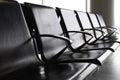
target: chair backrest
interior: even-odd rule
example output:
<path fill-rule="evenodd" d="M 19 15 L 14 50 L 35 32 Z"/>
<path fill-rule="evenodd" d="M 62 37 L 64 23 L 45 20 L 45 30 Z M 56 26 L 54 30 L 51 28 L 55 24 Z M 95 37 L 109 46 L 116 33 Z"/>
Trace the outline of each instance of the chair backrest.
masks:
<path fill-rule="evenodd" d="M 79 48 L 77 47 L 82 48 L 86 43 L 84 37 L 85 36 L 81 33 L 77 33 L 73 32 L 74 33 L 69 33 L 69 31 L 81 31 L 80 25 L 79 25 L 75 14 L 73 10 L 64 9 L 60 8 L 57 8 L 57 12 L 59 16 L 61 21 L 61 25 L 64 32 L 65 34 L 66 32 L 66 36 L 70 38 L 73 42 L 71 45 L 71 48 L 74 49 Z M 89 37 L 88 38 L 89 40 Z"/>
<path fill-rule="evenodd" d="M 38 35 L 54 35 L 61 36 L 61 35 L 63 32 L 60 25 L 59 21 L 56 14 L 55 9 L 54 9 L 51 7 L 40 5 L 33 4 L 27 3 L 25 4 L 29 11 L 28 12 L 26 15 L 29 15 L 29 20 L 34 21 L 28 24 L 33 25 L 28 27 L 30 27 L 39 33 L 36 34 Z M 40 50 L 41 52 L 44 56 L 45 58 L 43 59 L 48 61 L 50 60 L 62 50 L 66 47 L 66 42 L 64 40 L 56 39 L 58 38 L 49 37 L 45 36 L 47 37 L 39 37 L 38 40 L 41 40 L 42 47 L 39 48 L 39 52 Z M 39 42 L 36 43 L 39 44 Z M 30 18 L 31 17 L 33 18 Z"/>
<path fill-rule="evenodd" d="M 102 15 L 98 14 L 96 14 L 97 19 L 101 27 L 107 27 L 103 18 Z M 102 28 L 103 31 L 105 32 L 104 35 L 107 35 L 108 33 L 107 29 Z"/>
<path fill-rule="evenodd" d="M 33 43 L 33 39 L 32 39 L 25 21 L 20 5 L 16 2 L 0 2 L 0 75 L 1 75 L 12 72 L 19 69 L 26 67 L 31 65 L 31 66 L 35 65 L 39 63 L 39 60 L 36 55 L 37 55 L 36 50 Z"/>
<path fill-rule="evenodd" d="M 86 12 L 76 11 L 75 11 L 77 15 L 77 18 L 80 25 L 81 23 L 81 25 L 83 29 L 83 31 L 86 31 L 85 28 L 86 29 L 92 29 L 94 30 L 87 30 L 88 31 L 87 32 L 91 33 L 94 37 L 88 42 L 91 43 L 95 41 L 96 41 L 96 39 L 100 36 L 96 36 L 96 34 L 91 23 L 88 16 Z"/>
<path fill-rule="evenodd" d="M 96 28 L 100 27 L 99 23 L 95 14 L 93 13 L 88 13 L 88 15 L 90 18 L 92 24 L 94 28 Z"/>
<path fill-rule="evenodd" d="M 91 24 L 87 14 L 86 12 L 76 11 L 77 15 L 77 17 L 80 21 L 81 26 L 82 24 L 83 29 L 87 29 L 92 28 L 92 24 Z"/>
<path fill-rule="evenodd" d="M 96 16 L 94 13 L 88 13 L 89 16 L 92 24 L 93 24 L 93 27 L 102 31 L 106 33 L 102 34 L 104 33 L 100 33 L 96 32 L 96 35 L 106 35 L 107 34 L 107 30 L 102 28 L 102 25 L 101 27 Z"/>
<path fill-rule="evenodd" d="M 99 24 L 99 23 L 95 14 L 93 13 L 88 13 L 88 15 L 90 19 L 91 23 L 93 26 L 93 28 L 100 30 L 100 31 L 94 31 L 96 32 L 96 36 L 99 36 L 97 37 L 101 36 L 102 37 L 104 33 L 100 32 L 101 31 L 103 31 L 100 25 Z"/>
<path fill-rule="evenodd" d="M 96 15 L 98 20 L 100 24 L 100 26 L 105 27 L 106 25 L 104 20 L 102 16 L 103 15 L 97 14 Z"/>

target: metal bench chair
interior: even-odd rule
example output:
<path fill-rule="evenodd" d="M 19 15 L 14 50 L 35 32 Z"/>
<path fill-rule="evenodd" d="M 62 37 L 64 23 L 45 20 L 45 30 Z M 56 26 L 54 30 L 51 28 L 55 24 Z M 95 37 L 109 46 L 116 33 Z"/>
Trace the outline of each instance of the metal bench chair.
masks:
<path fill-rule="evenodd" d="M 104 47 L 103 45 L 105 44 L 101 45 L 101 43 L 98 48 L 97 46 L 99 45 L 96 46 L 95 45 L 88 46 L 88 49 L 83 49 L 85 50 L 81 49 L 84 48 L 85 45 L 88 44 L 95 42 L 96 40 L 95 36 L 93 34 L 95 33 L 92 34 L 93 38 L 92 39 L 87 35 L 83 34 L 86 32 L 81 30 L 83 29 L 80 30 L 80 26 L 78 22 L 75 14 L 74 11 L 65 9 L 57 8 L 58 15 L 60 16 L 61 20 L 61 24 L 64 32 L 66 36 L 67 37 L 71 39 L 72 41 L 73 39 L 73 42 L 71 46 L 72 50 L 80 52 L 79 51 L 85 51 L 86 50 L 86 51 L 90 50 L 88 51 L 93 50 L 108 50 L 108 49 L 112 51 L 115 51 L 113 49 L 109 47 Z M 89 31 L 88 29 L 89 34 L 91 34 L 91 32 L 89 32 L 90 30 Z M 92 33 L 93 32 L 93 29 L 91 29 Z M 71 33 L 72 30 L 72 35 Z M 95 46 L 96 47 L 94 47 L 93 46 Z M 93 47 L 93 48 L 90 48 L 92 47 Z"/>
<path fill-rule="evenodd" d="M 110 37 L 115 33 L 117 33 L 117 28 L 112 27 L 110 26 L 106 26 L 105 22 L 102 16 L 103 15 L 97 14 L 95 14 L 99 23 L 100 26 L 105 33 L 104 35 L 103 33 L 103 36 L 107 36 L 102 38 L 105 39 L 103 38 L 107 38 L 105 37 Z M 108 32 L 109 32 L 109 33 L 108 34 Z"/>
<path fill-rule="evenodd" d="M 114 30 L 112 30 L 109 28 L 102 27 L 100 26 L 98 21 L 96 15 L 92 13 L 88 13 L 88 15 L 90 18 L 91 22 L 93 26 L 93 28 L 101 29 L 104 33 L 105 34 L 100 33 L 103 35 L 101 38 L 102 41 L 110 43 L 113 42 L 113 43 L 116 42 L 120 44 L 120 42 L 115 39 L 113 38 L 115 37 L 112 37 L 112 41 L 109 37 L 116 31 Z M 111 31 L 109 32 L 109 34 L 107 30 Z M 104 38 L 108 37 L 107 38 L 107 39 Z M 113 39 L 114 39 L 114 40 L 113 41 Z"/>
<path fill-rule="evenodd" d="M 2 1 L 4 2 L 0 2 L 0 76 L 6 75 L 18 70 L 29 67 L 35 67 L 42 63 L 39 58 L 37 54 L 38 54 L 37 51 L 36 47 L 33 45 L 35 45 L 32 37 L 31 36 L 27 26 L 26 23 L 22 10 L 19 3 L 15 2 L 8 2 Z"/>
<path fill-rule="evenodd" d="M 76 57 L 74 57 L 68 54 L 71 53 L 73 54 L 73 52 L 69 50 L 68 49 L 70 42 L 68 38 L 64 37 L 64 35 L 61 35 L 63 32 L 59 23 L 59 21 L 56 14 L 55 9 L 51 8 L 51 7 L 39 5 L 27 3 L 25 3 L 24 10 L 26 15 L 28 19 L 25 19 L 28 21 L 29 27 L 33 35 L 33 30 L 35 30 L 34 36 L 36 36 L 36 40 L 37 44 L 43 46 L 39 48 L 39 45 L 38 48 L 41 54 L 43 62 L 47 65 L 51 64 L 68 63 L 93 63 L 99 65 L 101 65 L 100 61 L 95 58 L 88 57 L 88 58 L 83 57 L 84 55 L 78 58 Z M 42 43 L 39 43 L 40 42 Z"/>

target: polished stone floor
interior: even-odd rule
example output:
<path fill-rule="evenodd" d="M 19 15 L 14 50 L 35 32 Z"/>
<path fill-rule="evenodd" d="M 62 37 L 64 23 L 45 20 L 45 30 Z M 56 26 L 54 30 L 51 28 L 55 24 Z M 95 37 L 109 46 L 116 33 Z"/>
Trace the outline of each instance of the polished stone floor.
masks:
<path fill-rule="evenodd" d="M 115 53 L 112 54 L 106 61 L 103 65 L 104 66 L 100 67 L 99 71 L 94 74 L 91 78 L 91 79 L 88 80 L 120 80 L 120 48 L 118 48 Z"/>

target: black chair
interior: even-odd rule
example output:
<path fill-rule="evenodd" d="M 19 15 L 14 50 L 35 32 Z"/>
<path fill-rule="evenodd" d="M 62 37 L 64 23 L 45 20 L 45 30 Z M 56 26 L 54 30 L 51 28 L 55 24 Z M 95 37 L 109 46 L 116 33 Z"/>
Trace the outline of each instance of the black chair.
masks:
<path fill-rule="evenodd" d="M 64 35 L 74 41 L 73 42 L 71 45 L 71 49 L 74 50 L 79 47 L 79 50 L 85 46 L 93 37 L 91 34 L 86 32 L 82 31 L 81 30 L 78 23 L 76 18 L 74 14 L 74 11 L 67 10 L 63 9 L 57 8 L 57 11 L 56 9 L 59 18 L 60 20 L 61 25 L 64 32 Z"/>
<path fill-rule="evenodd" d="M 36 36 L 36 40 L 38 45 L 39 45 L 40 40 L 41 42 L 42 47 L 38 48 L 41 54 L 43 62 L 47 63 L 45 64 L 47 65 L 51 64 L 55 65 L 53 64 L 66 63 L 93 63 L 99 65 L 101 65 L 100 61 L 96 58 L 99 56 L 91 57 L 92 56 L 88 57 L 85 57 L 83 56 L 87 54 L 82 55 L 84 54 L 82 54 L 79 58 L 75 57 L 74 57 L 70 54 L 76 54 L 69 50 L 68 49 L 70 43 L 69 39 L 63 36 L 63 32 L 59 23 L 59 21 L 56 14 L 55 9 L 54 9 L 50 7 L 39 5 L 29 3 L 25 3 L 25 6 L 23 6 L 24 12 L 26 16 L 26 19 L 28 23 L 29 27 L 29 29 L 30 27 L 32 34 L 34 29 L 35 31 L 34 36 Z"/>
<path fill-rule="evenodd" d="M 26 24 L 26 22 L 24 18 L 23 13 L 19 4 L 20 3 L 15 2 L 11 2 L 3 1 L 5 2 L 0 2 L 0 76 L 6 75 L 18 70 L 29 67 L 35 67 L 42 63 L 39 58 L 38 55 L 36 47 L 34 47 L 34 43 L 33 39 L 30 34 L 30 33 Z"/>
<path fill-rule="evenodd" d="M 110 37 L 115 33 L 116 35 L 117 31 L 117 28 L 112 27 L 110 26 L 106 26 L 105 22 L 102 16 L 103 15 L 97 14 L 95 14 L 97 18 L 99 24 L 102 29 L 102 30 L 106 33 L 102 35 L 105 36 L 107 36 L 102 38 L 105 39 L 103 38 L 107 38 L 105 37 Z M 108 34 L 108 32 L 109 32 L 109 33 Z"/>
<path fill-rule="evenodd" d="M 90 22 L 90 21 L 86 12 L 76 11 L 75 11 L 78 22 L 80 25 L 82 31 L 86 31 L 91 33 L 94 37 L 92 41 L 89 42 L 89 44 L 93 44 L 102 37 L 102 34 L 100 34 L 104 32 L 100 32 L 102 31 L 98 29 L 94 29 L 91 23 Z"/>
<path fill-rule="evenodd" d="M 98 50 L 108 50 L 108 49 L 112 51 L 114 51 L 112 48 L 108 47 L 104 47 L 104 43 L 103 45 L 100 44 L 96 46 L 95 45 L 91 46 L 93 45 L 87 47 L 87 49 L 84 49 L 85 45 L 88 44 L 90 43 L 88 42 L 92 39 L 90 38 L 88 38 L 90 37 L 85 35 L 85 31 L 81 31 L 82 29 L 80 31 L 80 26 L 78 22 L 75 14 L 74 11 L 65 9 L 57 8 L 57 12 L 61 19 L 61 24 L 64 32 L 66 36 L 67 37 L 71 39 L 72 41 L 73 39 L 73 42 L 71 46 L 72 50 L 75 51 L 79 52 L 82 51 Z M 93 37 L 94 39 L 90 42 L 92 42 L 96 41 L 95 37 Z M 90 33 L 92 32 L 89 32 L 89 29 L 88 32 Z M 93 29 L 90 30 L 93 31 Z"/>
<path fill-rule="evenodd" d="M 96 40 L 93 44 L 97 43 L 98 44 L 102 43 L 100 44 L 107 44 L 105 45 L 110 44 L 109 47 L 111 44 L 111 47 L 114 43 L 114 41 L 112 42 L 111 40 L 111 43 L 107 42 L 102 41 L 104 40 L 99 40 L 104 36 L 102 34 L 105 32 L 101 30 L 101 28 L 96 27 L 95 29 L 91 21 L 89 16 L 88 16 L 86 12 L 74 11 L 76 12 L 78 21 L 84 31 L 84 27 L 86 31 L 86 28 L 88 28 L 88 31 L 91 25 L 93 31 L 94 31 L 95 34 L 93 34 L 99 37 L 99 38 L 96 38 Z M 96 23 L 98 21 L 95 21 L 95 25 L 99 25 Z M 96 31 L 94 30 L 100 30 L 99 34 L 97 31 Z M 120 42 L 115 41 L 118 43 Z M 87 22 L 87 26 L 86 24 Z M 100 34 L 100 37 L 99 36 Z M 107 46 L 106 45 L 106 47 L 107 47 Z"/>
<path fill-rule="evenodd" d="M 96 16 L 94 13 L 88 13 L 89 18 L 90 16 L 91 23 L 95 29 L 96 28 L 101 29 L 104 33 L 105 34 L 100 33 L 104 36 L 101 37 L 102 42 L 104 39 L 104 42 L 108 42 L 109 43 L 114 42 L 112 43 L 116 42 L 120 44 L 120 42 L 119 41 L 115 41 L 117 40 L 113 38 L 115 37 L 111 37 L 112 39 L 111 41 L 110 37 L 115 31 L 112 30 L 108 28 L 102 27 L 100 26 Z M 107 30 L 109 30 L 109 34 L 108 31 Z M 106 38 L 107 36 L 107 40 Z M 113 41 L 113 39 L 114 39 L 114 40 Z"/>

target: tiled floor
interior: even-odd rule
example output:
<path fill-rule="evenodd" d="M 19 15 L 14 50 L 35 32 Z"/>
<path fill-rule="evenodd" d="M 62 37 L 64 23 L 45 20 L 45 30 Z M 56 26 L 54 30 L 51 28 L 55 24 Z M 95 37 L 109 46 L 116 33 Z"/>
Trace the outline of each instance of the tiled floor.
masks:
<path fill-rule="evenodd" d="M 99 70 L 99 71 L 94 74 L 90 80 L 120 80 L 120 48 L 118 49 L 117 49 L 115 53 L 114 53 L 110 56 Z"/>

